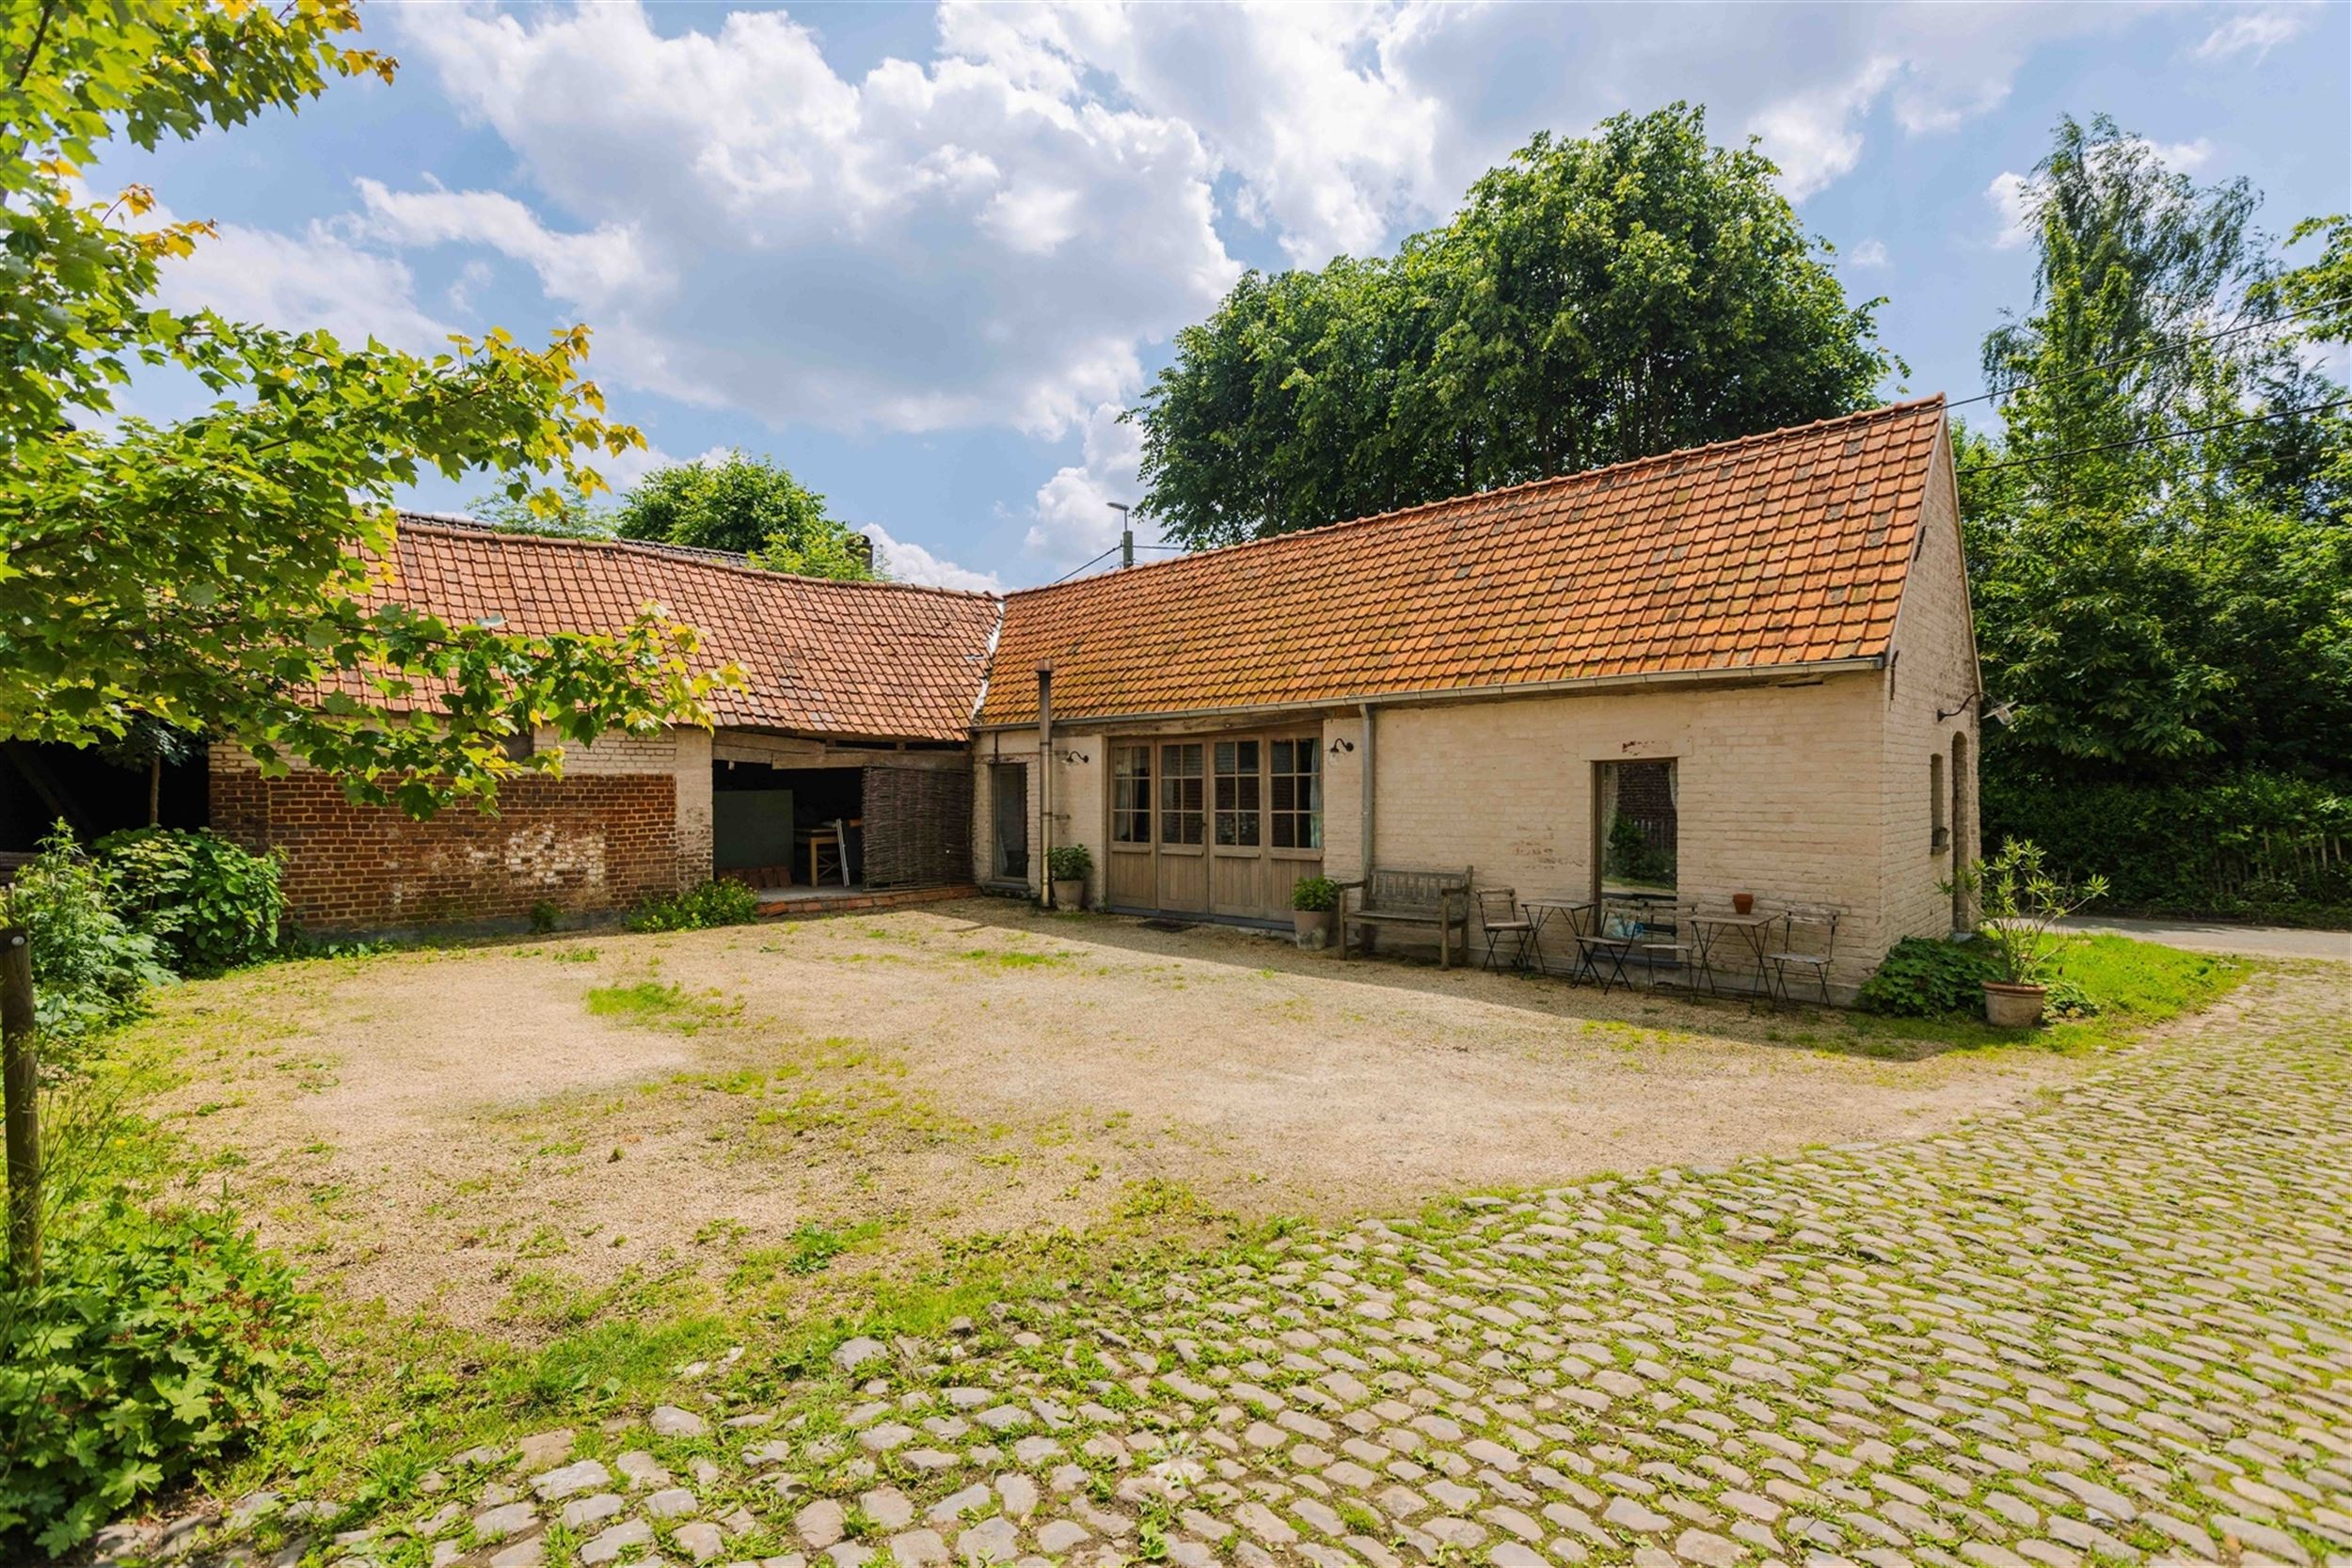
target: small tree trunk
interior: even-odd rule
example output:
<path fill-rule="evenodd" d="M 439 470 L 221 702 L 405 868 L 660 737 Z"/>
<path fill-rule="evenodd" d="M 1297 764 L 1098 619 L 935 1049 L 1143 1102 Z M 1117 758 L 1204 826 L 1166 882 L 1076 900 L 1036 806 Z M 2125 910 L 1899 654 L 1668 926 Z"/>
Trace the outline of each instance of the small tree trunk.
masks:
<path fill-rule="evenodd" d="M 148 825 L 152 828 L 160 825 L 160 796 L 163 768 L 160 757 L 153 757 L 150 761 L 148 800 Z"/>
<path fill-rule="evenodd" d="M 8 1243 L 10 1269 L 20 1282 L 38 1283 L 40 1272 L 40 1164 L 37 1113 L 36 1022 L 28 934 L 21 927 L 0 927 L 0 1092 L 5 1103 L 6 1168 L 8 1183 Z"/>

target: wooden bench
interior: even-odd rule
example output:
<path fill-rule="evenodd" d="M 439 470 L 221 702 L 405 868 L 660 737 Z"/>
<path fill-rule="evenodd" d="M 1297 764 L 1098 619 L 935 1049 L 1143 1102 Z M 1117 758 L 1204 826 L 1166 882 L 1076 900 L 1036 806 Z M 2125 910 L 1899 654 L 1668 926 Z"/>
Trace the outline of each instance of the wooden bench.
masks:
<path fill-rule="evenodd" d="M 1437 927 L 1441 969 L 1450 966 L 1454 929 L 1460 928 L 1464 958 L 1468 957 L 1470 867 L 1459 870 L 1373 869 L 1364 879 L 1341 883 L 1342 902 L 1338 919 L 1341 958 L 1347 957 L 1349 927 L 1362 927 L 1369 933 L 1363 946 L 1371 952 L 1379 926 L 1390 925 Z"/>

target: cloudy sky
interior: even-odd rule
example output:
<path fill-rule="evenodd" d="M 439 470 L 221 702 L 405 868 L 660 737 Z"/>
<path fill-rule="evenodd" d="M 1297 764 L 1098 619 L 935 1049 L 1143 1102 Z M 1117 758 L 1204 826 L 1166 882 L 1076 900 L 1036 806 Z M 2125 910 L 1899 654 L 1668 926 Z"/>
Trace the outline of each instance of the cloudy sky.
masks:
<path fill-rule="evenodd" d="M 1244 267 L 1319 266 L 1337 252 L 1374 253 L 1447 215 L 1471 180 L 1542 128 L 1577 135 L 1609 113 L 1701 102 L 1720 140 L 1759 135 L 1811 231 L 1834 243 L 1850 292 L 1885 297 L 1883 336 L 1913 371 L 1888 391 L 1977 391 L 1977 344 L 2002 309 L 2027 302 L 2028 256 L 2010 224 L 2017 187 L 2060 113 L 2109 112 L 2201 180 L 2247 175 L 2265 193 L 2268 228 L 2352 206 L 2352 11 L 2344 6 L 1620 6 L 1101 7 L 372 4 L 363 8 L 370 41 L 402 59 L 396 84 L 345 83 L 310 109 L 109 166 L 106 177 L 149 180 L 173 213 L 219 220 L 222 237 L 169 278 L 173 295 L 246 316 L 430 348 L 448 332 L 593 325 L 595 374 L 663 460 L 731 447 L 771 454 L 883 540 L 899 576 L 969 585 L 1050 580 L 1116 538 L 1107 500 L 1135 499 L 1133 434 L 1116 417 Z M 455 511 L 482 486 L 432 484 L 414 501 Z"/>

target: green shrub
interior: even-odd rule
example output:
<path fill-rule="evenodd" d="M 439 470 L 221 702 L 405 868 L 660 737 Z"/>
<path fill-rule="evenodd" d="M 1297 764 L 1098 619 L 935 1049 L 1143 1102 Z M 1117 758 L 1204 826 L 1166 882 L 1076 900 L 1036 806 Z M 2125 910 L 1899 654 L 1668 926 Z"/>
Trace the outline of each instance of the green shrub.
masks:
<path fill-rule="evenodd" d="M 262 1429 L 278 1409 L 280 1382 L 307 1354 L 298 1337 L 308 1300 L 295 1291 L 292 1271 L 264 1252 L 226 1212 L 180 1210 L 154 1212 L 118 1193 L 49 1243 L 42 1283 L 0 1282 L 0 1542 L 27 1537 L 45 1554 L 59 1556 L 141 1498 L 153 1495 Z"/>
<path fill-rule="evenodd" d="M 1294 910 L 1303 911 L 1327 911 L 1337 909 L 1340 898 L 1339 885 L 1328 877 L 1313 876 L 1299 879 L 1295 882 L 1291 901 Z"/>
<path fill-rule="evenodd" d="M 1054 880 L 1083 880 L 1091 870 L 1093 864 L 1089 849 L 1082 844 L 1055 845 L 1047 853 L 1048 876 Z"/>
<path fill-rule="evenodd" d="M 281 884 L 283 860 L 277 854 L 257 855 L 208 832 L 148 828 L 108 835 L 94 846 L 96 856 L 115 880 L 120 909 L 160 942 L 173 968 L 183 974 L 208 974 L 262 961 L 278 953 L 286 900 Z"/>
<path fill-rule="evenodd" d="M 1859 990 L 1858 1006 L 1867 1012 L 1901 1017 L 1936 1017 L 1981 1009 L 1981 983 L 2003 977 L 1999 955 L 1986 942 L 1913 937 L 1900 940 Z"/>
<path fill-rule="evenodd" d="M 729 879 L 716 879 L 674 896 L 650 900 L 636 907 L 625 923 L 631 931 L 653 932 L 696 929 L 752 922 L 757 915 L 757 896 L 748 885 Z"/>
<path fill-rule="evenodd" d="M 119 894 L 107 868 L 82 853 L 61 821 L 0 895 L 0 925 L 23 925 L 28 934 L 40 1028 L 54 1041 L 72 1041 L 139 1014 L 148 988 L 173 980 L 154 936 L 127 923 L 117 911 Z"/>
<path fill-rule="evenodd" d="M 1989 765 L 1981 780 L 1982 838 L 1990 846 L 2011 836 L 2030 836 L 2043 847 L 2052 870 L 2068 880 L 2102 874 L 2109 885 L 2105 907 L 2163 915 L 2330 924 L 2352 915 L 2352 786 L 2249 769 L 2199 784 L 2058 784 L 2009 776 Z"/>

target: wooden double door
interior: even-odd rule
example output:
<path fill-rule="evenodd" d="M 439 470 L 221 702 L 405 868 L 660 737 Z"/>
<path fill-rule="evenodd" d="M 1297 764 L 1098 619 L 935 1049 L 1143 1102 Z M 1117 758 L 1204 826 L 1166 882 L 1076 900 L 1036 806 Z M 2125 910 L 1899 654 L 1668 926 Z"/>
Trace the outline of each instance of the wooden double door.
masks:
<path fill-rule="evenodd" d="M 1322 862 L 1323 762 L 1317 731 L 1274 730 L 1200 736 L 1114 737 L 1109 743 L 1105 890 L 1112 908 L 1255 920 L 1287 920 L 1294 882 L 1320 873 Z"/>

